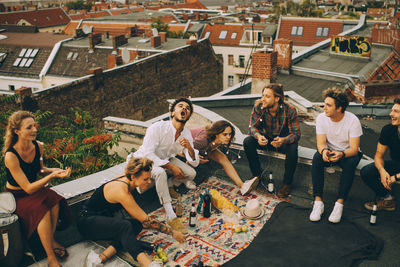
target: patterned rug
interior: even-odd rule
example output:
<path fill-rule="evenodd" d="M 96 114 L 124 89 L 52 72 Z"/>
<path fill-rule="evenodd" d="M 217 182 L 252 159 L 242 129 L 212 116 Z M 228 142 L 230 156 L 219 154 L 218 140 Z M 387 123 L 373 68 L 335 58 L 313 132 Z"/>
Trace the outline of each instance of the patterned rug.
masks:
<path fill-rule="evenodd" d="M 185 244 L 179 244 L 170 236 L 157 232 L 144 230 L 138 235 L 138 239 L 153 243 L 164 249 L 168 256 L 168 261 L 165 266 L 175 267 L 175 265 L 186 266 L 196 264 L 200 261 L 209 266 L 219 266 L 233 258 L 249 245 L 265 223 L 271 216 L 277 204 L 281 201 L 272 195 L 266 194 L 260 191 L 254 192 L 245 196 L 241 196 L 239 192 L 239 188 L 227 181 L 223 181 L 215 177 L 211 177 L 197 187 L 199 188 L 195 191 L 182 196 L 183 210 L 183 215 L 181 219 L 188 230 L 187 240 Z M 257 198 L 261 204 L 265 207 L 265 215 L 259 220 L 251 220 L 241 217 L 235 222 L 241 225 L 248 225 L 248 232 L 235 233 L 232 228 L 226 229 L 225 222 L 232 217 L 212 208 L 211 218 L 205 218 L 201 215 L 197 213 L 197 223 L 195 227 L 188 227 L 188 218 L 192 203 L 196 203 L 196 207 L 199 200 L 199 191 L 207 188 L 211 189 L 215 188 L 225 197 L 234 203 L 240 208 L 244 207 L 249 199 Z M 153 218 L 165 222 L 165 215 L 163 207 L 149 214 Z"/>

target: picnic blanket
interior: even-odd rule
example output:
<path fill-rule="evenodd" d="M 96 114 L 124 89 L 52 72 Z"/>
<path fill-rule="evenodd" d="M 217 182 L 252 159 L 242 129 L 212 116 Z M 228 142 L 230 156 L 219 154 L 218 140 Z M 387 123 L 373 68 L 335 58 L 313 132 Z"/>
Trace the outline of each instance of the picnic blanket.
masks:
<path fill-rule="evenodd" d="M 329 223 L 326 214 L 320 222 L 310 222 L 309 217 L 310 209 L 302 208 L 286 202 L 282 202 L 275 208 L 275 212 L 248 248 L 235 258 L 223 266 L 319 266 L 352 266 L 356 265 L 365 259 L 373 260 L 377 258 L 383 247 L 383 242 L 365 229 L 343 217 L 340 223 L 336 224 Z"/>
<path fill-rule="evenodd" d="M 187 194 L 183 196 L 182 200 L 184 208 L 182 220 L 185 226 L 187 226 L 189 233 L 185 244 L 179 244 L 170 236 L 151 230 L 144 230 L 138 235 L 138 239 L 153 243 L 161 247 L 167 252 L 169 261 L 164 266 L 174 266 L 178 264 L 181 266 L 186 266 L 196 264 L 200 261 L 209 266 L 216 266 L 221 265 L 235 257 L 250 244 L 271 216 L 276 205 L 281 201 L 272 195 L 268 195 L 261 192 L 253 192 L 245 196 L 241 196 L 238 187 L 227 181 L 221 180 L 215 177 L 211 177 L 200 185 L 198 190 Z M 230 229 L 225 229 L 224 225 L 227 219 L 226 215 L 222 212 L 213 209 L 210 219 L 198 214 L 196 227 L 188 227 L 188 218 L 192 203 L 198 203 L 199 199 L 199 191 L 207 188 L 211 189 L 215 188 L 225 197 L 234 203 L 239 207 L 244 207 L 249 199 L 257 198 L 263 205 L 266 211 L 264 216 L 259 220 L 249 220 L 245 218 L 239 218 L 238 225 L 247 225 L 249 229 L 248 232 L 236 233 Z M 165 213 L 162 207 L 148 215 L 159 220 L 165 222 Z"/>

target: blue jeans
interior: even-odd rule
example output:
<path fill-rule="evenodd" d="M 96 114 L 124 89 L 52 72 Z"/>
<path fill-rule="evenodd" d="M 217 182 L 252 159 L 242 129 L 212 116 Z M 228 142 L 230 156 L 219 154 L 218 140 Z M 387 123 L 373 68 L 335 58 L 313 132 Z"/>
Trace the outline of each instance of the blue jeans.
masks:
<path fill-rule="evenodd" d="M 346 158 L 341 158 L 338 162 L 332 163 L 323 161 L 322 156 L 318 151 L 314 155 L 312 162 L 312 173 L 313 193 L 314 197 L 318 196 L 322 198 L 323 197 L 324 179 L 324 167 L 334 166 L 337 165 L 342 168 L 342 172 L 340 177 L 339 190 L 337 199 L 346 199 L 353 183 L 355 170 L 362 156 L 361 152 L 354 156 Z"/>
<path fill-rule="evenodd" d="M 379 197 L 384 197 L 388 195 L 391 191 L 388 190 L 382 185 L 380 175 L 376 167 L 375 166 L 374 162 L 372 162 L 362 168 L 360 173 L 363 180 L 376 194 Z M 395 174 L 400 172 L 400 162 L 392 160 L 386 160 L 388 161 L 384 161 L 384 167 L 385 169 L 391 176 Z"/>

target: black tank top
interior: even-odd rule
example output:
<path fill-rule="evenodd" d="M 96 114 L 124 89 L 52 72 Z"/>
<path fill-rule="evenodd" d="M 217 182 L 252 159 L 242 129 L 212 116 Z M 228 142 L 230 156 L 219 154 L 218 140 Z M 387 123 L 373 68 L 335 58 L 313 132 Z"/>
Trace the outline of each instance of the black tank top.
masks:
<path fill-rule="evenodd" d="M 12 147 L 11 147 L 6 151 L 14 153 L 17 157 L 19 161 L 20 167 L 26 176 L 30 183 L 36 182 L 38 174 L 41 168 L 40 161 L 40 150 L 37 141 L 32 141 L 35 146 L 35 156 L 32 162 L 28 163 L 22 160 L 22 159 L 16 150 Z M 7 180 L 9 184 L 16 187 L 20 187 L 20 185 L 16 182 L 8 168 L 6 166 L 6 172 Z"/>
<path fill-rule="evenodd" d="M 100 213 L 103 215 L 111 215 L 122 208 L 122 205 L 119 203 L 111 203 L 106 200 L 104 196 L 104 187 L 108 182 L 99 187 L 95 191 L 85 204 L 85 207 L 89 213 Z M 116 181 L 125 183 L 124 181 L 116 180 L 112 180 L 114 181 L 109 181 L 111 182 Z"/>

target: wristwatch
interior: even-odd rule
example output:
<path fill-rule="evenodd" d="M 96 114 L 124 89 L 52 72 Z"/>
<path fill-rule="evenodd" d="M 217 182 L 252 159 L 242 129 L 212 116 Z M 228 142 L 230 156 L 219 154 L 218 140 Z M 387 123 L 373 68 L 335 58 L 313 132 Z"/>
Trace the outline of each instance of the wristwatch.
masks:
<path fill-rule="evenodd" d="M 342 158 L 345 158 L 346 156 L 345 152 L 343 151 L 340 152 L 343 154 Z"/>

